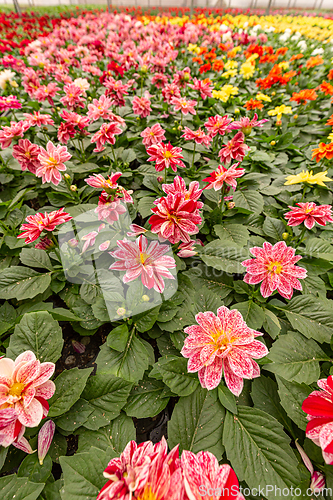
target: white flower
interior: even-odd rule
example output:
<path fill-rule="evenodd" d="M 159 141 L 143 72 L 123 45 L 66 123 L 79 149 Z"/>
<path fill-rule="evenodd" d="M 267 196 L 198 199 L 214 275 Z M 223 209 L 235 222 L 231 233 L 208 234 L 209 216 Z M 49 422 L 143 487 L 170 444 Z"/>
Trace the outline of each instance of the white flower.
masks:
<path fill-rule="evenodd" d="M 10 82 L 16 75 L 13 71 L 9 70 L 5 70 L 1 72 L 0 73 L 0 87 L 4 90 L 5 90 L 7 82 Z"/>
<path fill-rule="evenodd" d="M 87 79 L 83 78 L 78 78 L 73 81 L 74 85 L 78 87 L 83 91 L 85 91 L 89 89 L 90 87 L 90 85 Z"/>
<path fill-rule="evenodd" d="M 324 53 L 324 49 L 322 48 L 316 48 L 318 49 L 313 50 L 311 55 L 315 56 L 316 55 L 320 55 Z"/>

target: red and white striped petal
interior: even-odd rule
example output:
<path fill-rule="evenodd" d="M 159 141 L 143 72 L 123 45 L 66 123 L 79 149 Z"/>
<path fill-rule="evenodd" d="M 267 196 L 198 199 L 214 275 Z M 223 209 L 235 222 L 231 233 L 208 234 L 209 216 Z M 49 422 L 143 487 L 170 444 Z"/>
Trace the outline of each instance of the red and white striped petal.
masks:
<path fill-rule="evenodd" d="M 8 394 L 9 390 L 9 388 L 7 385 L 0 383 L 0 406 L 8 401 L 9 398 Z"/>
<path fill-rule="evenodd" d="M 34 398 L 28 407 L 24 407 L 23 402 L 19 400 L 15 405 L 15 409 L 19 420 L 21 424 L 27 427 L 34 427 L 38 426 L 41 421 L 43 417 L 43 408 L 40 402 L 35 398 Z"/>
<path fill-rule="evenodd" d="M 28 362 L 36 360 L 36 358 L 35 354 L 31 351 L 30 352 L 29 350 L 24 352 L 16 358 L 15 362 L 15 366 L 22 362 Z"/>
<path fill-rule="evenodd" d="M 229 364 L 230 368 L 235 375 L 242 378 L 251 379 L 253 374 L 253 368 L 251 360 L 248 356 L 239 349 L 235 347 L 229 354 L 227 359 Z"/>
<path fill-rule="evenodd" d="M 40 369 L 40 362 L 37 360 L 33 360 L 26 363 L 22 366 L 21 366 L 16 374 L 16 381 L 20 383 L 27 384 L 33 381 L 37 377 L 38 377 Z"/>
<path fill-rule="evenodd" d="M 52 442 L 55 431 L 55 425 L 52 420 L 48 420 L 41 428 L 38 434 L 38 457 L 40 465 L 43 465 L 43 462 Z"/>
<path fill-rule="evenodd" d="M 323 426 L 322 427 L 319 434 L 319 440 L 320 446 L 324 452 L 329 453 L 333 453 L 333 422 L 330 422 Z"/>
<path fill-rule="evenodd" d="M 55 370 L 55 363 L 45 362 L 40 364 L 40 369 L 38 377 L 34 379 L 32 383 L 32 387 L 36 387 L 41 385 L 47 381 L 53 374 Z"/>
<path fill-rule="evenodd" d="M 209 390 L 211 390 L 217 387 L 221 381 L 223 368 L 223 359 L 221 358 L 216 357 L 214 363 L 206 367 L 204 378 L 205 380 L 205 387 Z"/>
<path fill-rule="evenodd" d="M 56 387 L 53 381 L 48 380 L 41 385 L 35 389 L 35 394 L 36 398 L 37 396 L 42 398 L 46 400 L 50 399 L 53 395 Z"/>
<path fill-rule="evenodd" d="M 35 452 L 37 450 L 32 450 L 31 446 L 28 440 L 23 436 L 18 440 L 17 440 L 12 443 L 14 447 L 15 447 L 28 454 L 31 454 Z"/>
<path fill-rule="evenodd" d="M 241 393 L 243 389 L 243 378 L 236 376 L 232 370 L 231 369 L 227 357 L 225 360 L 224 358 L 224 366 L 223 364 L 224 372 L 224 376 L 226 384 L 229 389 L 234 395 L 239 396 Z"/>

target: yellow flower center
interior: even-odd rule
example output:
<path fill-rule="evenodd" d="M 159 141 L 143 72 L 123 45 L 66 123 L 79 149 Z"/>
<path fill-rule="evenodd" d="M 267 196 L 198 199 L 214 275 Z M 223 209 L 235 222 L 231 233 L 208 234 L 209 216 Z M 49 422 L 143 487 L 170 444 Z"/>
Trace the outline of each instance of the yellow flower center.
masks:
<path fill-rule="evenodd" d="M 283 271 L 283 267 L 281 263 L 276 261 L 275 261 L 268 264 L 267 269 L 269 272 L 276 274 L 280 274 Z"/>
<path fill-rule="evenodd" d="M 58 165 L 58 162 L 54 157 L 50 156 L 47 161 L 50 167 L 54 167 L 54 166 Z"/>
<path fill-rule="evenodd" d="M 172 152 L 168 151 L 165 151 L 164 153 L 164 157 L 167 159 L 172 158 L 173 154 L 172 156 Z"/>
<path fill-rule="evenodd" d="M 143 492 L 138 498 L 138 500 L 157 500 L 157 498 L 156 494 L 152 491 L 150 486 L 146 486 Z"/>
<path fill-rule="evenodd" d="M 141 264 L 143 264 L 144 266 L 146 259 L 147 261 L 148 256 L 147 254 L 143 252 L 142 254 L 140 251 L 140 258 Z"/>
<path fill-rule="evenodd" d="M 10 389 L 8 394 L 12 396 L 20 397 L 25 387 L 25 385 L 21 383 L 14 383 Z"/>
<path fill-rule="evenodd" d="M 307 208 L 305 211 L 306 214 L 308 214 L 312 212 L 313 210 L 313 208 Z"/>

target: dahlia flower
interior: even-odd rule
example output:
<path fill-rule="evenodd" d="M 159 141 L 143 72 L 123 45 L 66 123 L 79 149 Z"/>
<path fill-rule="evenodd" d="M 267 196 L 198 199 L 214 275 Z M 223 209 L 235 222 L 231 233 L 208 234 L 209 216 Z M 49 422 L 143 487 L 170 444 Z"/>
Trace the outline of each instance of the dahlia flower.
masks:
<path fill-rule="evenodd" d="M 312 149 L 312 159 L 316 159 L 317 163 L 324 158 L 328 160 L 332 160 L 333 158 L 333 143 L 331 143 L 325 144 L 324 142 L 320 142 L 317 148 Z"/>
<path fill-rule="evenodd" d="M 286 177 L 286 181 L 283 185 L 292 185 L 300 183 L 307 183 L 311 185 L 319 185 L 326 188 L 325 182 L 329 182 L 333 181 L 331 178 L 327 177 L 328 170 L 324 171 L 313 174 L 313 171 L 304 171 L 303 171 L 295 175 L 290 175 Z"/>
<path fill-rule="evenodd" d="M 0 112 L 9 110 L 14 109 L 18 109 L 22 108 L 22 105 L 20 101 L 18 101 L 17 97 L 12 95 L 8 96 L 0 96 Z"/>
<path fill-rule="evenodd" d="M 80 115 L 77 113 L 65 110 L 64 110 L 60 113 L 61 119 L 62 117 L 65 121 L 65 122 L 70 124 L 74 126 L 78 126 L 78 127 L 81 131 L 87 126 L 88 126 L 90 121 L 88 117 Z"/>
<path fill-rule="evenodd" d="M 88 117 L 91 121 L 95 121 L 101 118 L 105 120 L 109 119 L 109 108 L 111 107 L 112 103 L 112 99 L 107 97 L 103 95 L 98 99 L 93 99 L 92 103 L 88 104 L 88 111 L 87 115 Z"/>
<path fill-rule="evenodd" d="M 189 87 L 195 90 L 199 91 L 201 97 L 204 101 L 207 97 L 212 97 L 212 92 L 213 88 L 211 80 L 207 79 L 201 80 L 194 78 L 193 80 L 193 84 L 189 84 Z"/>
<path fill-rule="evenodd" d="M 125 202 L 129 203 L 133 203 L 133 200 L 130 194 L 132 191 L 130 192 L 126 190 L 121 186 L 118 185 L 117 181 L 122 174 L 121 172 L 117 172 L 108 176 L 106 180 L 102 174 L 93 174 L 93 176 L 88 177 L 85 181 L 88 185 L 97 189 L 104 189 L 106 193 L 111 194 L 119 198 L 123 198 Z"/>
<path fill-rule="evenodd" d="M 165 131 L 158 122 L 151 127 L 146 127 L 140 134 L 143 138 L 142 142 L 146 147 L 163 142 L 165 139 Z"/>
<path fill-rule="evenodd" d="M 82 96 L 84 92 L 80 87 L 75 85 L 74 83 L 69 83 L 71 84 L 65 85 L 63 89 L 66 95 L 60 99 L 60 102 L 70 110 L 73 110 L 78 107 L 84 108 L 85 106 L 85 100 L 80 96 Z"/>
<path fill-rule="evenodd" d="M 169 167 L 175 172 L 177 171 L 177 166 L 180 167 L 185 168 L 185 164 L 180 160 L 184 158 L 181 154 L 183 148 L 177 147 L 173 147 L 170 142 L 166 145 L 162 143 L 155 144 L 147 148 L 147 152 L 150 156 L 147 161 L 156 161 L 155 167 L 156 171 L 160 172 Z"/>
<path fill-rule="evenodd" d="M 183 178 L 179 176 L 176 176 L 172 184 L 162 184 L 163 191 L 167 194 L 171 194 L 176 195 L 178 192 L 184 195 L 185 200 L 191 200 L 197 202 L 197 208 L 199 209 L 203 207 L 203 203 L 198 201 L 197 201 L 201 195 L 203 191 L 199 186 L 199 182 L 195 181 L 190 182 L 188 190 L 186 184 Z"/>
<path fill-rule="evenodd" d="M 153 241 L 148 245 L 148 241 L 146 237 L 142 235 L 133 242 L 126 239 L 117 241 L 118 249 L 113 252 L 109 252 L 111 256 L 118 260 L 111 265 L 109 269 L 121 271 L 126 271 L 122 281 L 125 283 L 131 282 L 141 276 L 141 280 L 144 286 L 149 289 L 153 288 L 156 292 L 163 293 L 165 286 L 163 278 L 174 279 L 174 277 L 169 270 L 175 268 L 176 264 L 173 257 L 164 255 L 170 250 L 169 245 L 161 245 L 158 241 Z"/>
<path fill-rule="evenodd" d="M 321 493 L 323 488 L 325 487 L 325 476 L 321 473 L 317 471 L 315 471 L 313 466 L 309 458 L 306 454 L 305 452 L 296 440 L 295 444 L 296 444 L 297 449 L 301 456 L 304 463 L 304 464 L 310 473 L 311 475 L 311 479 L 310 488 L 313 493 L 317 496 L 317 493 Z"/>
<path fill-rule="evenodd" d="M 327 222 L 333 222 L 332 213 L 332 207 L 329 205 L 321 205 L 317 206 L 314 202 L 308 202 L 304 203 L 297 203 L 298 207 L 288 206 L 291 210 L 283 216 L 288 220 L 288 226 L 297 226 L 304 222 L 305 227 L 310 230 L 312 229 L 316 222 L 320 225 L 325 226 Z"/>
<path fill-rule="evenodd" d="M 247 152 L 251 149 L 246 145 L 244 141 L 245 137 L 243 132 L 238 132 L 227 144 L 224 148 L 221 149 L 218 155 L 220 158 L 222 163 L 229 164 L 233 159 L 237 161 L 242 161 Z"/>
<path fill-rule="evenodd" d="M 169 84 L 167 83 L 162 90 L 162 94 L 165 102 L 166 101 L 169 105 L 171 103 L 173 98 L 180 98 L 181 94 L 179 88 L 175 83 L 171 83 Z"/>
<path fill-rule="evenodd" d="M 262 127 L 265 123 L 269 121 L 270 120 L 264 119 L 258 121 L 258 115 L 255 113 L 253 118 L 251 120 L 247 117 L 242 117 L 239 121 L 235 121 L 230 124 L 229 129 L 232 130 L 241 130 L 245 135 L 249 135 L 251 132 L 253 127 Z"/>
<path fill-rule="evenodd" d="M 110 224 L 112 224 L 119 219 L 119 215 L 126 213 L 127 211 L 126 207 L 122 203 L 122 199 L 113 196 L 108 194 L 107 192 L 103 191 L 99 198 L 98 205 L 95 210 L 95 213 L 98 214 L 98 220 L 104 220 Z"/>
<path fill-rule="evenodd" d="M 48 213 L 37 213 L 34 215 L 30 215 L 26 217 L 27 224 L 24 224 L 19 228 L 25 232 L 18 235 L 18 238 L 25 238 L 25 243 L 30 243 L 38 239 L 41 234 L 44 230 L 49 231 L 53 231 L 57 226 L 66 222 L 73 218 L 68 213 L 64 212 L 64 207 L 55 211 Z"/>
<path fill-rule="evenodd" d="M 321 390 L 313 391 L 304 401 L 302 405 L 302 410 L 307 414 L 307 418 L 309 421 L 306 428 L 306 437 L 310 439 L 322 449 L 323 458 L 327 464 L 333 464 L 333 377 L 331 375 L 326 379 L 321 379 L 317 381 L 317 384 Z"/>
<path fill-rule="evenodd" d="M 182 136 L 185 140 L 193 141 L 197 144 L 202 144 L 208 148 L 210 144 L 212 139 L 211 136 L 205 134 L 203 130 L 200 127 L 197 131 L 193 131 L 187 127 L 184 127 L 184 132 Z"/>
<path fill-rule="evenodd" d="M 28 122 L 29 126 L 31 127 L 36 126 L 41 127 L 45 125 L 54 125 L 54 121 L 53 120 L 49 114 L 42 114 L 38 111 L 34 111 L 33 114 L 25 113 L 22 115 L 25 117 L 25 121 Z"/>
<path fill-rule="evenodd" d="M 268 351 L 266 345 L 254 338 L 263 334 L 249 328 L 244 321 L 240 312 L 235 309 L 230 311 L 227 307 L 223 306 L 217 309 L 217 316 L 211 311 L 198 313 L 195 318 L 198 324 L 185 328 L 185 332 L 189 336 L 185 339 L 181 354 L 188 359 L 188 373 L 198 372 L 199 380 L 203 388 L 211 390 L 219 385 L 223 374 L 227 386 L 232 393 L 239 396 L 243 388 L 243 379 L 250 379 L 260 376 L 260 370 L 258 365 L 253 359 L 259 359 L 267 355 Z"/>
<path fill-rule="evenodd" d="M 55 368 L 54 363 L 45 362 L 40 364 L 33 352 L 27 351 L 17 357 L 15 361 L 8 358 L 0 358 L 0 445 L 6 447 L 22 437 L 24 433 L 25 427 L 34 427 L 38 426 L 43 417 L 47 416 L 49 407 L 46 400 L 52 397 L 55 391 L 55 384 L 48 379 L 53 375 Z"/>
<path fill-rule="evenodd" d="M 151 104 L 150 100 L 146 97 L 142 97 L 134 96 L 133 100 L 132 101 L 132 105 L 133 113 L 140 116 L 142 118 L 149 116 L 152 110 L 150 104 L 151 106 Z"/>
<path fill-rule="evenodd" d="M 239 491 L 239 483 L 236 475 L 232 468 L 227 464 L 219 465 L 218 461 L 214 455 L 207 451 L 202 451 L 197 454 L 184 450 L 181 457 L 181 464 L 183 472 L 185 490 L 188 498 L 192 500 L 220 500 L 223 498 L 228 498 L 236 500 L 244 500 L 243 496 Z"/>
<path fill-rule="evenodd" d="M 219 115 L 214 115 L 216 116 L 209 117 L 207 121 L 204 125 L 208 132 L 211 137 L 215 137 L 217 134 L 222 135 L 224 135 L 229 129 L 229 124 L 231 123 L 232 119 L 227 116 L 229 115 L 225 115 L 222 117 Z"/>
<path fill-rule="evenodd" d="M 57 137 L 59 141 L 63 144 L 67 144 L 70 139 L 74 137 L 77 134 L 73 125 L 69 123 L 61 123 L 58 129 L 57 133 Z"/>
<path fill-rule="evenodd" d="M 29 123 L 25 121 L 21 121 L 17 122 L 11 122 L 11 126 L 4 126 L 0 131 L 0 144 L 2 149 L 5 149 L 10 146 L 13 140 L 20 137 L 23 137 L 24 133 L 30 128 Z"/>
<path fill-rule="evenodd" d="M 41 151 L 40 147 L 37 145 L 32 143 L 27 139 L 19 139 L 18 144 L 13 146 L 13 157 L 18 160 L 21 167 L 22 171 L 29 170 L 31 173 L 36 174 L 36 171 L 41 165 L 38 157 Z"/>
<path fill-rule="evenodd" d="M 246 274 L 243 280 L 249 284 L 257 284 L 262 282 L 260 290 L 262 296 L 266 298 L 270 296 L 276 289 L 283 298 L 291 299 L 294 289 L 302 291 L 302 286 L 299 280 L 306 278 L 307 274 L 306 269 L 295 265 L 302 257 L 295 254 L 295 249 L 288 247 L 284 241 L 279 241 L 274 246 L 267 242 L 263 243 L 263 248 L 258 247 L 254 247 L 250 249 L 251 254 L 254 255 L 255 259 L 247 259 L 241 263 L 246 269 Z"/>
<path fill-rule="evenodd" d="M 98 131 L 93 135 L 91 139 L 91 143 L 96 143 L 96 147 L 94 148 L 94 152 L 100 152 L 104 150 L 106 146 L 104 146 L 106 142 L 114 146 L 116 140 L 114 135 L 118 135 L 122 133 L 122 131 L 119 127 L 118 123 L 111 122 L 109 123 L 104 123 Z"/>
<path fill-rule="evenodd" d="M 237 168 L 240 162 L 234 164 L 227 168 L 222 165 L 219 166 L 216 171 L 212 172 L 209 177 L 202 180 L 210 183 L 204 189 L 209 189 L 214 188 L 215 192 L 222 188 L 224 183 L 230 186 L 236 191 L 237 183 L 236 178 L 243 176 L 246 170 L 242 168 Z"/>
<path fill-rule="evenodd" d="M 193 108 L 197 105 L 197 101 L 193 100 L 188 100 L 182 97 L 173 97 L 171 100 L 171 104 L 175 105 L 174 106 L 174 110 L 177 111 L 181 111 L 185 116 L 189 113 L 195 115 L 196 113 L 195 108 Z"/>
<path fill-rule="evenodd" d="M 41 152 L 38 156 L 38 160 L 40 161 L 40 165 L 36 171 L 36 177 L 42 177 L 42 183 L 50 182 L 55 185 L 59 184 L 62 178 L 61 172 L 67 170 L 64 162 L 69 160 L 72 156 L 67 150 L 67 146 L 56 146 L 49 140 L 46 147 L 46 151 L 43 147 L 40 148 Z"/>
<path fill-rule="evenodd" d="M 168 240 L 173 244 L 180 241 L 188 243 L 190 240 L 190 236 L 199 232 L 197 225 L 201 224 L 202 220 L 198 210 L 197 202 L 190 199 L 187 201 L 182 193 L 178 193 L 174 195 L 170 194 L 155 201 L 156 207 L 151 209 L 154 214 L 150 218 L 148 222 L 151 224 L 151 231 L 160 237 Z"/>

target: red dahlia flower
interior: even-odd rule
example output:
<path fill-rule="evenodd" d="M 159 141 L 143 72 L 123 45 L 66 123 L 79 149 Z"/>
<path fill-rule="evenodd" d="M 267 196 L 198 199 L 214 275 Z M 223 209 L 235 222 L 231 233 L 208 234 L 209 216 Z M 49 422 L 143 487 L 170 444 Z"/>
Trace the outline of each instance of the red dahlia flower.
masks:
<path fill-rule="evenodd" d="M 261 120 L 258 121 L 258 115 L 255 113 L 253 118 L 251 120 L 247 117 L 242 117 L 239 121 L 235 121 L 230 124 L 229 129 L 232 130 L 241 130 L 245 135 L 249 135 L 251 132 L 253 127 L 262 127 L 264 123 L 268 122 L 270 120 L 265 119 Z"/>
<path fill-rule="evenodd" d="M 233 159 L 237 161 L 242 161 L 247 152 L 251 149 L 246 145 L 244 141 L 245 137 L 243 132 L 238 132 L 227 144 L 224 148 L 221 149 L 218 155 L 220 158 L 222 163 L 229 164 Z"/>
<path fill-rule="evenodd" d="M 316 222 L 320 225 L 325 226 L 327 222 L 333 222 L 332 213 L 332 207 L 329 205 L 322 205 L 318 206 L 313 202 L 308 202 L 304 203 L 297 203 L 298 207 L 288 206 L 291 210 L 283 216 L 288 220 L 288 226 L 297 226 L 304 222 L 305 227 L 310 230 L 312 229 Z"/>
<path fill-rule="evenodd" d="M 175 172 L 177 171 L 177 166 L 180 167 L 185 168 L 185 164 L 180 160 L 184 158 L 181 153 L 183 148 L 177 147 L 173 147 L 170 142 L 166 145 L 162 143 L 155 144 L 147 148 L 147 152 L 150 156 L 147 161 L 156 161 L 155 167 L 156 171 L 160 172 L 169 167 Z"/>
<path fill-rule="evenodd" d="M 25 232 L 19 235 L 18 238 L 25 238 L 25 243 L 30 243 L 38 239 L 41 234 L 44 230 L 49 231 L 53 231 L 57 226 L 66 222 L 73 218 L 68 213 L 64 212 L 64 207 L 55 211 L 48 213 L 38 213 L 34 215 L 30 215 L 26 217 L 27 224 L 22 224 L 21 228 L 19 228 Z"/>
<path fill-rule="evenodd" d="M 197 202 L 197 208 L 199 209 L 203 207 L 203 203 L 198 201 L 197 201 L 201 195 L 203 191 L 199 186 L 199 182 L 193 181 L 189 184 L 189 188 L 187 189 L 185 181 L 180 176 L 176 176 L 172 184 L 163 184 L 162 187 L 163 191 L 167 194 L 171 194 L 175 195 L 179 193 L 184 195 L 185 200 L 191 200 Z"/>
<path fill-rule="evenodd" d="M 36 177 L 42 177 L 42 183 L 50 182 L 58 186 L 62 178 L 61 172 L 67 170 L 64 162 L 69 160 L 72 156 L 67 150 L 67 146 L 56 146 L 49 140 L 46 147 L 46 151 L 43 147 L 40 147 L 40 153 L 38 156 L 38 160 L 40 161 L 40 165 L 36 171 Z"/>
<path fill-rule="evenodd" d="M 243 391 L 243 379 L 250 379 L 260 376 L 259 366 L 253 359 L 258 359 L 267 355 L 268 351 L 266 345 L 254 338 L 263 334 L 249 328 L 244 321 L 240 312 L 236 310 L 230 310 L 224 306 L 217 309 L 217 316 L 211 311 L 198 313 L 195 318 L 198 324 L 188 327 L 184 330 L 188 335 L 184 342 L 184 346 L 181 352 L 184 357 L 188 358 L 188 373 L 198 372 L 199 379 L 202 387 L 211 390 L 218 386 L 221 380 L 223 372 L 226 384 L 230 391 L 237 396 Z"/>
<path fill-rule="evenodd" d="M 263 243 L 263 248 L 257 247 L 250 248 L 250 252 L 255 256 L 255 259 L 248 259 L 242 262 L 242 265 L 246 267 L 247 273 L 244 278 L 244 281 L 249 284 L 257 284 L 262 282 L 260 290 L 263 297 L 269 297 L 276 289 L 283 298 L 291 299 L 294 289 L 302 291 L 302 286 L 299 280 L 306 278 L 307 274 L 306 269 L 295 265 L 302 257 L 295 254 L 295 249 L 288 247 L 284 241 L 280 241 L 273 246 L 267 242 Z"/>
<path fill-rule="evenodd" d="M 203 130 L 200 127 L 197 131 L 193 131 L 187 127 L 184 127 L 184 132 L 182 136 L 185 140 L 193 141 L 197 144 L 202 144 L 208 148 L 210 144 L 212 139 L 211 136 L 205 134 Z"/>
<path fill-rule="evenodd" d="M 9 110 L 14 109 L 18 109 L 22 108 L 22 105 L 18 100 L 16 96 L 11 95 L 9 96 L 0 96 L 0 112 Z"/>
<path fill-rule="evenodd" d="M 230 186 L 235 190 L 237 186 L 236 178 L 243 176 L 246 170 L 242 168 L 237 168 L 240 162 L 234 164 L 227 168 L 222 165 L 219 166 L 216 171 L 211 173 L 209 177 L 202 180 L 210 183 L 204 189 L 209 189 L 214 188 L 215 192 L 222 188 L 224 183 Z"/>
<path fill-rule="evenodd" d="M 216 116 L 209 117 L 207 121 L 204 125 L 208 132 L 211 137 L 215 137 L 218 134 L 223 136 L 229 129 L 229 124 L 230 124 L 232 120 L 226 115 L 225 114 L 222 118 L 220 115 L 214 115 Z"/>
<path fill-rule="evenodd" d="M 96 146 L 93 151 L 96 152 L 102 152 L 105 148 L 105 143 L 114 144 L 116 140 L 115 135 L 118 135 L 122 133 L 122 131 L 118 124 L 119 123 L 112 122 L 110 123 L 104 123 L 98 131 L 93 135 L 91 139 L 91 143 L 96 143 Z"/>
<path fill-rule="evenodd" d="M 31 173 L 36 174 L 36 171 L 41 165 L 38 157 L 41 151 L 40 147 L 37 145 L 32 143 L 27 139 L 19 139 L 18 144 L 13 146 L 13 157 L 18 160 L 21 167 L 22 171 L 29 170 Z"/>
<path fill-rule="evenodd" d="M 11 122 L 11 126 L 4 126 L 0 131 L 0 144 L 2 149 L 5 149 L 10 146 L 13 140 L 23 136 L 25 132 L 30 128 L 29 123 L 25 121 L 20 121 L 18 122 Z"/>
<path fill-rule="evenodd" d="M 149 116 L 152 110 L 150 104 L 151 104 L 150 100 L 146 97 L 142 97 L 134 96 L 132 103 L 132 105 L 133 113 L 140 116 L 142 118 Z"/>

